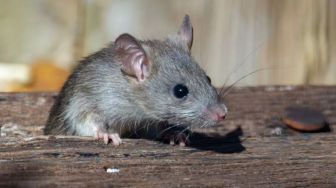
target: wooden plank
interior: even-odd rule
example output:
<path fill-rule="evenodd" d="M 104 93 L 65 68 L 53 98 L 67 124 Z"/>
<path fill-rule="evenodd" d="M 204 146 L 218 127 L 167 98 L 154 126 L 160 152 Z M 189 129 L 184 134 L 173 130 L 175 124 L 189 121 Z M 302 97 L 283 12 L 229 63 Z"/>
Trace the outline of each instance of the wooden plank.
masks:
<path fill-rule="evenodd" d="M 280 120 L 285 108 L 290 105 L 305 105 L 321 110 L 328 119 L 331 129 L 335 129 L 336 121 L 336 87 L 287 87 L 256 87 L 235 89 L 225 98 L 230 110 L 229 118 L 224 124 L 212 129 L 198 130 L 191 138 L 192 145 L 188 147 L 171 146 L 154 141 L 139 139 L 125 139 L 125 143 L 119 147 L 104 144 L 87 137 L 41 136 L 41 131 L 51 104 L 55 95 L 51 93 L 0 94 L 0 117 L 2 128 L 2 137 L 0 137 L 0 187 L 53 187 L 57 186 L 70 187 L 208 187 L 298 187 L 336 187 L 336 136 L 334 132 L 310 133 L 298 133 L 288 129 L 282 125 Z M 107 173 L 105 168 L 113 168 L 121 170 L 117 173 Z M 274 128 L 281 128 L 283 134 L 274 134 Z"/>
<path fill-rule="evenodd" d="M 55 185 L 69 187 L 98 186 L 111 186 L 120 187 L 125 186 L 148 187 L 173 187 L 234 186 L 243 187 L 254 186 L 281 187 L 300 186 L 331 187 L 336 185 L 336 164 L 336 147 L 334 134 L 323 134 L 319 135 L 308 135 L 297 137 L 250 137 L 241 143 L 227 143 L 221 142 L 207 148 L 187 147 L 177 147 L 144 140 L 126 140 L 124 144 L 118 148 L 98 142 L 69 138 L 62 138 L 49 140 L 45 139 L 26 141 L 19 144 L 11 145 L 2 144 L 11 140 L 1 139 L 0 186 L 16 185 L 26 187 L 34 187 L 39 186 L 54 187 Z M 113 174 L 106 173 L 105 168 L 117 168 L 121 172 Z M 243 147 L 245 151 L 233 153 L 231 151 L 238 147 Z"/>

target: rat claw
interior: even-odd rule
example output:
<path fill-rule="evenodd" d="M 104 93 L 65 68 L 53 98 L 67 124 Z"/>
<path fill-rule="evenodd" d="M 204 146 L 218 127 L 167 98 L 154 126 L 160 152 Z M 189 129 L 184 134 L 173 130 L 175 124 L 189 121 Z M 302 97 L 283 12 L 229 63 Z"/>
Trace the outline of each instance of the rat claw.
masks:
<path fill-rule="evenodd" d="M 190 144 L 190 142 L 188 138 L 185 134 L 180 134 L 175 137 L 177 137 L 176 140 L 179 145 L 179 146 L 184 147 L 185 147 L 185 146 Z"/>
<path fill-rule="evenodd" d="M 100 139 L 100 135 L 98 131 L 97 131 L 94 136 L 95 141 L 96 140 L 99 140 Z"/>
<path fill-rule="evenodd" d="M 109 143 L 109 135 L 108 134 L 104 134 L 103 137 L 104 143 L 107 144 Z"/>
<path fill-rule="evenodd" d="M 98 131 L 97 131 L 94 136 L 96 140 L 97 139 L 102 139 L 106 145 L 107 144 L 108 144 L 110 140 L 112 141 L 113 145 L 117 146 L 121 144 L 122 142 L 121 138 L 120 138 L 119 134 L 116 133 L 112 134 L 105 133 Z"/>
<path fill-rule="evenodd" d="M 186 143 L 184 142 L 179 142 L 179 146 L 184 147 L 186 146 Z"/>
<path fill-rule="evenodd" d="M 167 134 L 163 135 L 162 140 L 168 142 L 169 142 L 170 145 L 178 145 L 184 147 L 185 147 L 185 146 L 190 144 L 190 142 L 187 136 L 185 135 L 187 134 L 181 133 L 172 132 L 170 133 L 165 133 Z"/>
<path fill-rule="evenodd" d="M 113 143 L 113 145 L 116 145 L 117 146 L 121 144 L 122 142 L 121 138 L 120 138 L 119 134 L 110 134 L 109 136 L 111 139 Z"/>

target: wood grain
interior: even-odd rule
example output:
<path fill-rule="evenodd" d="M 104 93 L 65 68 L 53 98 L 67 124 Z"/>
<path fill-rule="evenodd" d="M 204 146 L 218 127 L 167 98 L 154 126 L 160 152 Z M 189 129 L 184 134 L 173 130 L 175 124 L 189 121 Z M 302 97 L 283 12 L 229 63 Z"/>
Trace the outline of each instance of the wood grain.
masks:
<path fill-rule="evenodd" d="M 0 187 L 136 187 L 336 187 L 336 136 L 333 131 L 336 124 L 336 87 L 311 87 L 275 86 L 273 87 L 259 87 L 237 88 L 224 98 L 229 107 L 228 120 L 214 129 L 198 130 L 191 137 L 191 146 L 187 147 L 172 146 L 154 141 L 142 139 L 125 139 L 124 144 L 119 147 L 107 145 L 88 137 L 42 136 L 41 131 L 54 97 L 55 93 L 0 93 L 0 117 L 2 128 L 0 140 Z M 285 108 L 292 105 L 302 105 L 309 106 L 322 111 L 328 120 L 330 131 L 316 133 L 299 133 L 285 127 L 281 122 Z M 106 173 L 107 168 L 120 169 L 119 173 Z"/>

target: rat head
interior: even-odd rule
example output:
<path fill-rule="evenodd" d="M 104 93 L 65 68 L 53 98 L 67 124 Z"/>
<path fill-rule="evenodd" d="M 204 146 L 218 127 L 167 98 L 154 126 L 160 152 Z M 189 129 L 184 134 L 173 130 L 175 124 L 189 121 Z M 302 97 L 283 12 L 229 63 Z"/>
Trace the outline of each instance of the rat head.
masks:
<path fill-rule="evenodd" d="M 188 16 L 185 16 L 183 23 L 178 34 L 163 41 L 154 40 L 148 41 L 139 41 L 128 34 L 123 34 L 116 39 L 114 47 L 116 51 L 117 57 L 121 65 L 121 69 L 132 88 L 132 93 L 129 98 L 138 106 L 142 108 L 146 115 L 163 121 L 167 121 L 172 124 L 188 125 L 202 127 L 210 126 L 224 120 L 227 111 L 225 105 L 221 102 L 217 92 L 211 84 L 211 80 L 195 61 L 192 57 L 190 52 L 193 38 L 193 30 Z"/>

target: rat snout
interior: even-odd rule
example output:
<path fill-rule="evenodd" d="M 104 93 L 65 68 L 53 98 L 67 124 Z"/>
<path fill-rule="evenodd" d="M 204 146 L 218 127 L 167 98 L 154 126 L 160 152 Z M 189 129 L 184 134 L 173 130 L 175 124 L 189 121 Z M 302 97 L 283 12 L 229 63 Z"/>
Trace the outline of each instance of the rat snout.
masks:
<path fill-rule="evenodd" d="M 227 107 L 223 104 L 216 104 L 218 105 L 213 105 L 209 107 L 208 107 L 206 111 L 210 119 L 216 122 L 220 122 L 224 120 L 226 116 L 227 112 Z"/>

